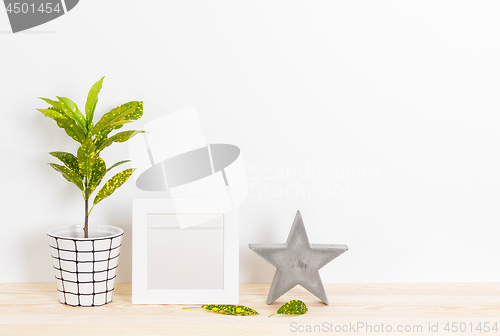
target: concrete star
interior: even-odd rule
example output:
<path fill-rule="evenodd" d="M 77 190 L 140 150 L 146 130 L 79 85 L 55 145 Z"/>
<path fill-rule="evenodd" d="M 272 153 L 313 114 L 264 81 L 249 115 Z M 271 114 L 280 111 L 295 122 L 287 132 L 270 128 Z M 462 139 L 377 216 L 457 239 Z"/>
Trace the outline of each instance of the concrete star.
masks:
<path fill-rule="evenodd" d="M 349 248 L 345 245 L 321 244 L 310 244 L 300 212 L 298 210 L 287 240 L 285 244 L 249 244 L 249 248 L 255 252 L 270 263 L 277 268 L 270 290 L 267 300 L 267 305 L 272 303 L 295 286 L 300 285 L 328 305 L 328 299 L 325 291 L 318 270 L 343 253 Z"/>

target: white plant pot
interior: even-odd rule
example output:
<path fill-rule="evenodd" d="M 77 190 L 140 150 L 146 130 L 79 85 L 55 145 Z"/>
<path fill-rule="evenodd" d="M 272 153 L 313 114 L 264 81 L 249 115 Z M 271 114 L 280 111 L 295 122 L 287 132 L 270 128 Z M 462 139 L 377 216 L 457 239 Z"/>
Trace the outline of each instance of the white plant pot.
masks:
<path fill-rule="evenodd" d="M 89 238 L 84 238 L 83 226 L 79 225 L 55 227 L 47 232 L 50 245 L 60 302 L 72 306 L 82 306 L 87 307 L 104 305 L 112 301 L 113 297 L 114 285 L 122 240 L 123 230 L 117 227 L 103 225 L 99 226 L 89 226 Z"/>

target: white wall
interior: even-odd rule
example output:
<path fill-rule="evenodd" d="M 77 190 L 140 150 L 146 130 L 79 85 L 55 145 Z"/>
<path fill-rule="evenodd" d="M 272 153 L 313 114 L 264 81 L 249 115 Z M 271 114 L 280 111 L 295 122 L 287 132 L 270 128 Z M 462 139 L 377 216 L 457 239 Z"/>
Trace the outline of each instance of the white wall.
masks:
<path fill-rule="evenodd" d="M 275 269 L 247 248 L 248 243 L 284 243 L 297 209 L 301 211 L 312 243 L 347 243 L 349 251 L 321 270 L 325 282 L 499 281 L 499 209 L 500 193 L 500 2 L 494 1 L 167 1 L 85 0 L 63 17 L 23 33 L 10 34 L 6 13 L 0 10 L 1 179 L 0 282 L 49 282 L 54 280 L 45 231 L 53 226 L 81 222 L 84 213 L 79 192 L 45 164 L 51 161 L 48 151 L 77 149 L 61 130 L 35 110 L 46 105 L 36 97 L 68 96 L 83 105 L 89 86 L 103 75 L 107 75 L 98 106 L 100 113 L 128 100 L 145 100 L 145 116 L 140 124 L 184 107 L 197 106 L 207 141 L 232 143 L 241 147 L 248 171 L 251 195 L 241 209 L 241 282 L 270 282 Z M 132 182 L 95 208 L 91 222 L 118 225 L 127 231 L 118 281 L 131 282 L 131 200 L 139 195 Z M 104 157 L 111 162 L 127 156 L 127 145 L 117 145 Z"/>

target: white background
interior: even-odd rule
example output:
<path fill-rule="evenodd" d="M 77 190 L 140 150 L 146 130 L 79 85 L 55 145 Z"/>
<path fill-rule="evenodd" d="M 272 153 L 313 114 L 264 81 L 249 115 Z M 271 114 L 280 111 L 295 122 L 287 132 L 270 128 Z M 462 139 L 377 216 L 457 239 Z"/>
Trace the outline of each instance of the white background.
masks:
<path fill-rule="evenodd" d="M 72 11 L 58 19 L 20 34 L 11 34 L 5 11 L 0 10 L 1 205 L 0 248 L 0 282 L 53 282 L 53 273 L 45 231 L 57 225 L 82 223 L 83 203 L 80 193 L 47 165 L 52 159 L 47 153 L 56 150 L 76 151 L 76 143 L 36 110 L 47 105 L 36 97 L 68 96 L 83 107 L 89 87 L 103 75 L 107 75 L 97 109 L 98 116 L 125 101 L 144 100 L 145 116 L 136 126 L 170 112 L 196 105 L 208 142 L 237 144 L 242 150 L 249 178 L 250 196 L 241 208 L 241 282 L 271 282 L 275 269 L 247 248 L 248 243 L 284 243 L 297 210 L 302 212 L 311 243 L 346 243 L 350 250 L 320 271 L 325 282 L 499 281 L 500 95 L 500 1 L 123 1 L 82 0 Z M 131 201 L 140 195 L 131 181 L 94 209 L 90 222 L 122 226 L 126 231 L 118 282 L 131 282 Z M 127 157 L 127 145 L 118 144 L 103 152 L 108 164 Z"/>

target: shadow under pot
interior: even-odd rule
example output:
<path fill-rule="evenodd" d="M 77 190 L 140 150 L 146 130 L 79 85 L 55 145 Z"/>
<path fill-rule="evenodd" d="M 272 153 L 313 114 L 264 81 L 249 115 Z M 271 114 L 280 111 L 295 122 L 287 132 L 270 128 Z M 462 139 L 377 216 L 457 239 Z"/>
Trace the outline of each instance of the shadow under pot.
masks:
<path fill-rule="evenodd" d="M 89 238 L 84 238 L 83 226 L 79 225 L 55 227 L 47 232 L 53 263 L 60 303 L 75 306 L 90 307 L 103 305 L 112 301 L 115 281 L 123 235 L 123 230 L 117 227 L 103 225 L 89 226 Z"/>

